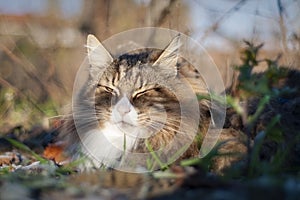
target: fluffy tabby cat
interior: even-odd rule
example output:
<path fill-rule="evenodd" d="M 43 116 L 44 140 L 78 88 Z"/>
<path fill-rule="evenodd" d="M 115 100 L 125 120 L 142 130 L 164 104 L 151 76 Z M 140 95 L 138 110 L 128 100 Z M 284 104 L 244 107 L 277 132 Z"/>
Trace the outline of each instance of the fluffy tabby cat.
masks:
<path fill-rule="evenodd" d="M 138 153 L 146 153 L 151 150 L 158 152 L 162 149 L 166 149 L 169 154 L 162 155 L 163 161 L 170 161 L 167 157 L 177 153 L 183 147 L 184 154 L 179 158 L 184 158 L 197 156 L 199 152 L 199 145 L 207 130 L 210 120 L 210 108 L 208 102 L 199 102 L 200 116 L 195 116 L 194 106 L 188 107 L 184 113 L 180 107 L 180 103 L 189 106 L 195 93 L 205 93 L 206 89 L 202 84 L 199 73 L 184 60 L 178 56 L 180 45 L 180 36 L 175 37 L 163 51 L 154 49 L 144 49 L 130 52 L 114 58 L 94 36 L 89 35 L 87 41 L 89 69 L 89 78 L 87 82 L 77 95 L 76 102 L 73 106 L 73 113 L 64 125 L 64 132 L 69 138 L 69 152 L 77 158 L 82 151 L 92 162 L 87 167 L 93 166 L 98 167 L 103 166 L 116 167 L 122 165 L 129 157 L 123 152 L 137 153 L 137 162 L 146 163 Z M 299 71 L 287 69 L 288 73 L 281 87 L 288 86 L 297 90 L 291 97 L 281 97 L 272 101 L 266 108 L 262 116 L 255 127 L 260 130 L 266 127 L 272 117 L 279 113 L 283 116 L 280 125 L 286 133 L 286 141 L 293 141 L 293 136 L 299 133 L 299 86 L 298 82 L 300 75 Z M 224 154 L 228 153 L 239 152 L 238 156 L 218 157 L 214 159 L 213 171 L 220 172 L 229 167 L 235 162 L 243 163 L 247 151 L 245 134 L 241 134 L 244 128 L 240 116 L 230 108 L 227 112 L 226 122 L 218 141 L 227 141 L 220 150 Z M 274 155 L 268 149 L 274 150 L 273 143 L 263 144 L 263 157 Z M 192 127 L 195 121 L 199 121 L 199 127 L 197 140 L 190 144 L 194 137 Z M 249 114 L 257 109 L 258 100 L 249 100 L 248 110 Z M 192 87 L 193 95 L 182 84 L 186 80 Z M 300 163 L 299 156 L 295 156 L 291 161 Z M 295 155 L 299 155 L 297 145 L 295 145 Z M 180 97 L 183 102 L 179 102 Z M 282 103 L 283 99 L 287 103 Z"/>
<path fill-rule="evenodd" d="M 198 132 L 192 128 L 195 121 L 200 122 L 199 130 L 205 132 L 206 127 L 209 123 L 209 111 L 205 104 L 197 104 L 201 110 L 200 120 L 191 103 L 195 97 L 194 91 L 200 91 L 201 87 L 192 83 L 192 79 L 196 79 L 200 82 L 198 71 L 192 69 L 178 57 L 180 45 L 180 36 L 176 36 L 164 50 L 146 49 L 130 52 L 113 59 L 110 54 L 98 40 L 93 35 L 89 35 L 87 39 L 89 70 L 89 80 L 80 91 L 77 98 L 78 104 L 75 103 L 76 110 L 73 114 L 82 120 L 77 121 L 71 118 L 67 124 L 67 132 L 71 133 L 71 146 L 78 152 L 78 144 L 84 153 L 88 155 L 96 167 L 103 165 L 112 167 L 118 165 L 124 156 L 122 152 L 142 153 L 149 152 L 149 148 L 156 151 L 166 148 L 168 153 L 162 156 L 163 159 L 174 154 L 181 148 L 186 151 L 182 157 L 196 156 L 199 152 L 197 142 L 194 142 L 189 146 L 194 137 L 193 132 Z M 193 96 L 182 83 L 187 80 L 191 81 L 186 85 L 192 85 Z M 90 112 L 95 110 L 95 118 L 97 122 L 93 123 Z M 186 105 L 186 110 L 182 111 L 180 103 Z M 80 133 L 76 134 L 79 127 Z"/>

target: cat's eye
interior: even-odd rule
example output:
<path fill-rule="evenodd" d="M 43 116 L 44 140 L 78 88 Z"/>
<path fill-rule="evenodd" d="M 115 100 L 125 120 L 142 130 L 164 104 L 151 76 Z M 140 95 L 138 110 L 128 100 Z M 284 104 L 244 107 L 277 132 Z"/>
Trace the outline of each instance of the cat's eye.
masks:
<path fill-rule="evenodd" d="M 156 88 L 148 88 L 150 89 L 141 90 L 136 92 L 132 95 L 134 99 L 138 98 L 143 95 L 151 91 L 155 91 L 158 89 Z"/>
<path fill-rule="evenodd" d="M 134 93 L 133 98 L 137 98 L 141 96 L 147 92 L 146 89 L 145 91 Z"/>
<path fill-rule="evenodd" d="M 110 93 L 114 93 L 114 89 L 111 88 L 107 86 L 99 85 L 98 86 L 98 87 L 103 88 L 106 92 Z"/>
<path fill-rule="evenodd" d="M 114 91 L 112 88 L 106 87 L 105 86 L 105 90 L 108 92 L 113 93 Z"/>

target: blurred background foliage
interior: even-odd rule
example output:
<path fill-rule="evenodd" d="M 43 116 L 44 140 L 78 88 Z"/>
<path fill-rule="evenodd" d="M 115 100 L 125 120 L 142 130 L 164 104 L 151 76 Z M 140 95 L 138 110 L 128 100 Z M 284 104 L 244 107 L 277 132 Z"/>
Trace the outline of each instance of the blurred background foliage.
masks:
<path fill-rule="evenodd" d="M 39 124 L 47 127 L 47 118 L 62 114 L 64 106 L 70 103 L 74 78 L 78 69 L 86 54 L 84 46 L 87 34 L 91 33 L 96 35 L 100 40 L 104 40 L 112 35 L 129 29 L 148 26 L 163 27 L 173 29 L 184 33 L 192 37 L 203 45 L 219 68 L 228 87 L 232 82 L 233 70 L 231 66 L 241 64 L 239 53 L 244 44 L 243 39 L 253 42 L 266 42 L 259 56 L 272 58 L 276 58 L 279 53 L 283 55 L 279 62 L 283 65 L 296 68 L 300 60 L 300 26 L 299 22 L 300 12 L 300 2 L 296 0 L 271 0 L 267 1 L 251 0 L 216 0 L 212 1 L 190 0 L 125 0 L 121 1 L 113 0 L 38 0 L 10 1 L 0 0 L 0 133 L 19 124 L 29 127 Z M 254 69 L 259 71 L 264 70 L 268 66 L 262 65 Z"/>

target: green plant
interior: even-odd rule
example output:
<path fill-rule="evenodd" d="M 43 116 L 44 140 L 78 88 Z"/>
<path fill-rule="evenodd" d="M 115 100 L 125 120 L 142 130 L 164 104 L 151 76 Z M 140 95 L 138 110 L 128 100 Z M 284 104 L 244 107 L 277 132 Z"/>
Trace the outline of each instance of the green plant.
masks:
<path fill-rule="evenodd" d="M 295 92 L 295 89 L 285 85 L 279 85 L 288 75 L 290 69 L 279 65 L 279 55 L 275 60 L 267 59 L 258 59 L 260 51 L 264 44 L 255 45 L 249 42 L 245 41 L 246 47 L 241 54 L 242 65 L 234 66 L 234 69 L 238 75 L 230 90 L 230 94 L 227 95 L 225 103 L 217 94 L 204 95 L 198 96 L 199 100 L 204 99 L 208 100 L 213 99 L 221 104 L 225 105 L 229 108 L 234 110 L 236 114 L 240 117 L 243 127 L 240 131 L 247 135 L 246 176 L 251 177 L 255 177 L 264 174 L 276 174 L 284 171 L 283 166 L 285 162 L 285 157 L 288 153 L 292 144 L 289 144 L 285 141 L 284 132 L 280 124 L 281 116 L 280 112 L 274 113 L 267 122 L 261 122 L 266 112 L 270 110 L 270 103 L 275 102 L 283 96 Z M 207 169 L 212 165 L 211 161 L 217 156 L 225 156 L 217 153 L 219 148 L 223 146 L 221 145 L 215 147 L 213 151 L 209 154 L 208 158 L 188 160 L 181 163 L 184 165 L 200 165 Z M 276 144 L 275 151 L 269 160 L 265 160 L 261 159 L 261 152 L 267 142 Z M 253 72 L 264 63 L 268 67 L 264 72 L 258 73 Z M 259 123 L 264 123 L 262 128 L 258 129 L 257 127 Z M 294 139 L 299 142 L 299 137 Z M 286 146 L 286 148 L 281 147 Z"/>

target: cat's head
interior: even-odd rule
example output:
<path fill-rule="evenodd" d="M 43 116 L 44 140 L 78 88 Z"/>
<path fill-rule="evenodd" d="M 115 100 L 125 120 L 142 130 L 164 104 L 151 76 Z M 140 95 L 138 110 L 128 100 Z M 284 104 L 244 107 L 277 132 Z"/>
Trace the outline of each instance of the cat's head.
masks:
<path fill-rule="evenodd" d="M 162 138 L 166 139 L 173 136 L 179 128 L 181 111 L 179 100 L 175 93 L 176 88 L 176 84 L 179 86 L 177 66 L 178 54 L 180 46 L 180 35 L 176 36 L 159 55 L 154 58 L 150 51 L 142 50 L 135 53 L 130 52 L 114 58 L 97 39 L 93 35 L 89 35 L 87 40 L 88 58 L 90 69 L 90 82 L 94 91 L 95 109 L 100 128 L 104 130 L 109 126 L 117 126 L 123 133 L 144 138 L 148 137 L 152 138 L 156 135 L 161 138 L 156 138 L 154 142 L 160 143 L 164 143 Z"/>

